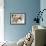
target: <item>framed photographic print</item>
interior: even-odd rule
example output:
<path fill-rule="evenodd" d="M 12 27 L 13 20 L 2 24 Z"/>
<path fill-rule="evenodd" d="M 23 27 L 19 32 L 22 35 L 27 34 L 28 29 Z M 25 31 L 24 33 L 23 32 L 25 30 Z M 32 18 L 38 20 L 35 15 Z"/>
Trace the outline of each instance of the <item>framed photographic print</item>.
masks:
<path fill-rule="evenodd" d="M 11 13 L 10 16 L 10 23 L 13 24 L 25 24 L 26 23 L 25 20 L 26 22 L 25 18 L 26 20 L 25 13 Z"/>

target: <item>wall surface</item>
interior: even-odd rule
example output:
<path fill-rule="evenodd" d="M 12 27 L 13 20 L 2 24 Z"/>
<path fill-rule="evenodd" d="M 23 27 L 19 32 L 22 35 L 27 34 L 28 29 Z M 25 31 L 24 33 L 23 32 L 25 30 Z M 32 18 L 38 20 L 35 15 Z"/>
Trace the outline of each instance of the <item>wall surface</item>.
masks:
<path fill-rule="evenodd" d="M 36 12 L 38 12 L 40 8 L 40 0 L 4 0 L 4 5 L 5 5 L 4 9 L 5 7 L 4 12 L 4 37 L 5 35 L 4 39 L 8 41 L 15 41 L 15 42 L 19 40 L 19 39 L 23 37 L 30 31 L 31 31 L 34 17 L 38 16 L 36 14 Z M 10 13 L 26 13 L 26 24 L 24 25 L 11 25 L 10 22 Z"/>
<path fill-rule="evenodd" d="M 40 25 L 45 26 L 46 28 L 46 10 L 43 12 L 42 18 L 43 16 L 43 21 L 44 22 L 40 21 Z M 41 0 L 40 3 L 40 7 L 41 11 L 44 9 L 46 9 L 46 4 L 46 0 Z"/>

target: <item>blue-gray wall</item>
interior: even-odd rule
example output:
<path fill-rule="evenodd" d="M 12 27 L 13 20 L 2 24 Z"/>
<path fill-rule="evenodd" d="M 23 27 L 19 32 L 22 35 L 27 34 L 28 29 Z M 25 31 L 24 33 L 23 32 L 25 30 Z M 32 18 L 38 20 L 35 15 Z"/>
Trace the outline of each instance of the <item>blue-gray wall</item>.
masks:
<path fill-rule="evenodd" d="M 46 28 L 46 10 L 43 12 L 42 18 L 43 16 L 43 21 L 44 22 L 40 21 L 40 25 L 45 26 Z M 43 11 L 41 10 L 46 9 L 46 4 L 46 0 L 41 0 L 40 3 L 40 10 Z"/>
<path fill-rule="evenodd" d="M 5 38 L 4 36 L 5 40 L 10 41 L 17 41 L 21 38 L 25 36 L 29 31 L 31 31 L 34 17 L 38 16 L 36 14 L 37 10 L 38 12 L 40 8 L 40 0 L 4 0 L 5 4 L 4 2 L 5 7 L 3 8 L 5 8 L 4 11 L 4 34 Z M 10 13 L 26 13 L 26 24 L 24 25 L 11 25 L 10 22 Z"/>

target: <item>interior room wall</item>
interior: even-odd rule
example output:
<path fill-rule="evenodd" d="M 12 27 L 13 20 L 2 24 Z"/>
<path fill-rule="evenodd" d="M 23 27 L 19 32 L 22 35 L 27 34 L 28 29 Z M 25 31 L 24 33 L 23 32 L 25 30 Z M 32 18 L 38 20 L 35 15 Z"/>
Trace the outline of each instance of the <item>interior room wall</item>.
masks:
<path fill-rule="evenodd" d="M 46 4 L 46 0 L 40 0 L 40 10 L 43 11 L 41 10 L 46 9 Z M 46 19 L 45 21 L 46 17 L 46 10 L 43 12 L 42 18 L 43 16 L 43 21 L 44 22 L 40 21 L 40 25 L 42 25 L 46 27 Z"/>
<path fill-rule="evenodd" d="M 32 26 L 34 22 L 33 23 L 33 19 L 37 16 L 36 11 L 37 13 L 40 9 L 40 0 L 4 0 L 4 38 L 6 42 L 6 40 L 9 41 L 15 41 L 15 42 L 19 40 L 19 39 L 24 37 L 28 32 L 32 30 Z M 10 13 L 26 13 L 26 24 L 22 25 L 11 25 L 10 22 Z"/>

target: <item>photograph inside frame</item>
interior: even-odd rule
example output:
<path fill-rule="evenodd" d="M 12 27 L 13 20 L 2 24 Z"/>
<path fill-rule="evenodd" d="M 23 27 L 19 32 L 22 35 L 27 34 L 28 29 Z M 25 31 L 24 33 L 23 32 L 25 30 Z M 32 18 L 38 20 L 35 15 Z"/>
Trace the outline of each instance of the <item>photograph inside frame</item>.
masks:
<path fill-rule="evenodd" d="M 11 19 L 10 17 L 11 21 L 11 24 L 25 24 L 25 18 L 26 20 L 25 15 L 25 14 L 18 13 L 17 15 L 17 13 L 13 13 L 12 15 L 11 13 Z"/>

